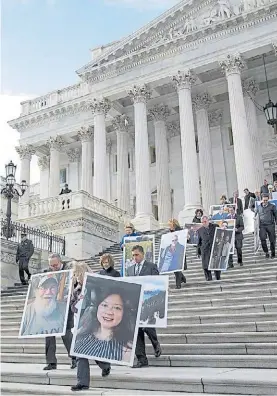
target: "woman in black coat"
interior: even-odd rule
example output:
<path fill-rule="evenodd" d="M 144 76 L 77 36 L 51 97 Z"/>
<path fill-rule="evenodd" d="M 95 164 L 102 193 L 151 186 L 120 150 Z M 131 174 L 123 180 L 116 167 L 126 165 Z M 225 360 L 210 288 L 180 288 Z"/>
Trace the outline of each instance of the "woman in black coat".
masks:
<path fill-rule="evenodd" d="M 181 285 L 182 283 L 186 283 L 186 278 L 183 273 L 184 272 L 178 271 L 174 272 L 174 273 L 176 281 L 176 289 L 181 289 Z M 182 229 L 179 223 L 176 219 L 172 219 L 168 222 L 169 226 L 170 232 L 181 231 Z M 185 255 L 185 260 L 184 269 L 187 269 L 186 258 L 186 256 Z"/>

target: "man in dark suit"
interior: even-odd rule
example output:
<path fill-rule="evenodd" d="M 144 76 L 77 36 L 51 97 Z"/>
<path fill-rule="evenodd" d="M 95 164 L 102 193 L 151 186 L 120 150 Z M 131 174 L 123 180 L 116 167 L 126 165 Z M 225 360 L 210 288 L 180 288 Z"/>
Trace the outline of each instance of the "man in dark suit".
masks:
<path fill-rule="evenodd" d="M 137 364 L 132 367 L 139 368 L 148 366 L 148 360 L 146 355 L 145 342 L 145 337 L 144 333 L 147 334 L 153 346 L 155 353 L 155 357 L 159 357 L 161 354 L 161 348 L 157 336 L 155 328 L 139 328 L 137 340 L 136 349 Z M 142 246 L 137 245 L 132 248 L 132 253 L 133 261 L 136 263 L 127 269 L 127 276 L 139 276 L 160 275 L 156 264 L 146 261 L 144 257 L 144 250 Z"/>
<path fill-rule="evenodd" d="M 24 231 L 21 234 L 21 241 L 18 246 L 17 248 L 16 257 L 16 263 L 19 263 L 19 275 L 22 285 L 26 285 L 30 279 L 31 278 L 31 274 L 28 267 L 30 258 L 31 258 L 34 252 L 34 248 L 33 244 L 31 240 L 27 239 L 27 235 Z M 24 272 L 26 272 L 26 273 L 28 277 L 28 281 L 25 280 Z"/>
<path fill-rule="evenodd" d="M 237 209 L 236 211 L 237 215 L 242 215 L 243 213 L 243 205 L 242 201 L 239 197 L 239 194 L 237 190 L 234 194 L 234 197 L 230 199 L 230 203 L 231 203 L 235 204 Z"/>
<path fill-rule="evenodd" d="M 228 219 L 235 219 L 235 246 L 237 253 L 238 264 L 243 267 L 242 257 L 242 253 L 243 241 L 244 237 L 243 236 L 244 224 L 242 216 L 237 213 L 236 215 L 234 209 L 235 208 L 231 207 L 230 206 L 229 211 Z M 234 267 L 233 262 L 233 256 L 231 253 L 229 256 L 229 268 L 233 268 Z"/>
<path fill-rule="evenodd" d="M 57 368 L 56 347 L 56 338 L 52 336 L 53 337 L 46 337 L 45 342 L 45 351 L 47 367 L 46 365 L 43 370 L 54 370 Z M 66 330 L 65 336 L 62 336 L 62 340 L 69 356 L 70 356 L 70 351 L 72 340 L 73 335 L 71 330 L 74 326 L 74 316 L 73 312 L 69 308 Z M 57 254 L 51 254 L 49 257 L 49 269 L 43 272 L 50 272 L 57 271 L 68 270 L 67 266 L 61 261 L 61 257 Z M 76 368 L 76 358 L 72 356 L 72 360 L 71 367 L 72 369 Z"/>
<path fill-rule="evenodd" d="M 202 260 L 202 269 L 203 267 L 205 277 L 207 281 L 212 281 L 212 272 L 208 269 L 210 260 L 211 252 L 213 244 L 214 238 L 215 233 L 218 226 L 217 224 L 210 223 L 208 216 L 203 216 L 201 220 L 203 226 L 198 230 L 199 237 L 198 248 L 198 256 L 201 256 Z M 215 276 L 217 280 L 220 280 L 221 271 L 214 271 Z"/>

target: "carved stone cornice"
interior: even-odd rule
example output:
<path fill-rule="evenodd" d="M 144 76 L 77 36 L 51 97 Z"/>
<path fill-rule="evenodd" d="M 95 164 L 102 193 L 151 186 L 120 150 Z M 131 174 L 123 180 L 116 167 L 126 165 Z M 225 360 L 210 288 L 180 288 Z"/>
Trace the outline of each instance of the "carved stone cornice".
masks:
<path fill-rule="evenodd" d="M 204 93 L 202 94 L 198 94 L 192 98 L 192 102 L 194 110 L 196 111 L 204 109 L 206 109 L 206 111 L 213 102 L 212 98 L 208 93 Z"/>
<path fill-rule="evenodd" d="M 27 159 L 30 161 L 32 157 L 32 155 L 34 155 L 36 151 L 34 147 L 31 145 L 21 145 L 23 146 L 19 146 L 15 147 L 15 149 L 19 156 L 21 160 L 26 159 Z"/>
<path fill-rule="evenodd" d="M 80 140 L 82 142 L 87 142 L 92 141 L 93 131 L 91 127 L 87 126 L 82 126 L 84 127 L 81 127 L 77 134 L 78 140 Z"/>
<path fill-rule="evenodd" d="M 178 91 L 182 89 L 191 89 L 191 86 L 196 82 L 196 78 L 191 70 L 187 70 L 183 72 L 178 70 L 177 75 L 176 75 L 172 77 L 172 80 L 177 90 Z"/>
<path fill-rule="evenodd" d="M 168 106 L 163 104 L 157 104 L 151 109 L 149 111 L 150 118 L 155 121 L 166 121 L 167 117 L 170 115 L 170 111 Z"/>
<path fill-rule="evenodd" d="M 124 114 L 120 115 L 115 116 L 112 121 L 112 125 L 114 129 L 114 130 L 118 131 L 127 132 L 130 124 L 130 119 Z"/>
<path fill-rule="evenodd" d="M 245 67 L 245 63 L 242 58 L 240 54 L 229 54 L 231 55 L 227 55 L 227 57 L 225 59 L 219 60 L 219 64 L 222 69 L 226 74 L 226 76 L 230 75 L 231 74 L 237 74 L 241 72 Z"/>
<path fill-rule="evenodd" d="M 214 110 L 208 113 L 209 125 L 211 127 L 215 127 L 220 125 L 222 120 L 223 114 L 222 110 L 220 109 L 216 110 Z"/>
<path fill-rule="evenodd" d="M 104 114 L 106 116 L 109 111 L 111 107 L 111 105 L 110 101 L 106 98 L 102 98 L 98 99 L 94 98 L 90 103 L 90 107 L 94 115 L 100 115 Z"/>
<path fill-rule="evenodd" d="M 255 97 L 258 92 L 259 92 L 259 84 L 252 78 L 241 81 L 242 82 L 243 94 L 251 97 Z"/>
<path fill-rule="evenodd" d="M 174 121 L 167 124 L 167 132 L 168 139 L 170 139 L 179 135 L 180 135 L 180 125 L 179 121 Z"/>
<path fill-rule="evenodd" d="M 59 136 L 54 137 L 50 137 L 46 143 L 50 151 L 53 150 L 62 151 L 62 149 L 65 143 L 62 137 L 58 135 Z"/>
<path fill-rule="evenodd" d="M 43 171 L 47 169 L 49 169 L 50 159 L 50 157 L 48 156 L 42 156 L 44 157 L 39 157 L 38 160 L 38 165 L 41 171 Z"/>
<path fill-rule="evenodd" d="M 147 101 L 151 98 L 151 92 L 148 87 L 145 84 L 140 86 L 138 85 L 134 85 L 133 88 L 128 91 L 128 94 L 132 100 L 133 100 L 134 104 L 139 103 L 145 103 L 146 105 Z"/>
<path fill-rule="evenodd" d="M 67 150 L 66 153 L 68 157 L 70 163 L 78 162 L 80 161 L 81 151 L 79 148 L 71 148 Z"/>

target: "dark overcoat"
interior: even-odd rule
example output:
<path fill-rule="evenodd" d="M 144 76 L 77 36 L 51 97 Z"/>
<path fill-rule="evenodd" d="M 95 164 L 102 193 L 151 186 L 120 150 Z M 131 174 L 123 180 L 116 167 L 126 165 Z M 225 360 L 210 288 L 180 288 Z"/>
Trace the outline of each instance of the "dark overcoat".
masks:
<path fill-rule="evenodd" d="M 201 256 L 202 260 L 202 268 L 204 269 L 208 269 L 210 258 L 213 242 L 216 229 L 218 226 L 217 224 L 209 223 L 209 227 L 202 227 L 198 230 L 199 238 L 198 248 L 198 252 Z"/>

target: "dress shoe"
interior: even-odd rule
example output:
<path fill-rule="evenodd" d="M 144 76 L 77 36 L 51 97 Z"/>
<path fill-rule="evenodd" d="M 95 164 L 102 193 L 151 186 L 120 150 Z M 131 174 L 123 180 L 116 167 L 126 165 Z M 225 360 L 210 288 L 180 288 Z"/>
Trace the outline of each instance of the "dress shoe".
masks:
<path fill-rule="evenodd" d="M 42 369 L 46 371 L 49 370 L 56 370 L 57 368 L 57 364 L 49 364 Z"/>
<path fill-rule="evenodd" d="M 71 387 L 72 392 L 73 391 L 77 391 L 88 390 L 89 388 L 89 387 L 84 385 L 78 384 L 76 385 Z"/>
<path fill-rule="evenodd" d="M 155 349 L 155 357 L 157 358 L 161 356 L 162 352 L 160 345 Z"/>
<path fill-rule="evenodd" d="M 175 289 L 176 288 L 177 289 L 181 289 L 181 285 L 176 285 Z"/>
<path fill-rule="evenodd" d="M 271 254 L 271 258 L 274 259 L 275 258 L 275 254 Z"/>
<path fill-rule="evenodd" d="M 266 253 L 265 258 L 268 259 L 270 257 L 269 253 Z"/>
<path fill-rule="evenodd" d="M 243 266 L 243 262 L 241 262 L 237 264 L 241 265 L 239 266 Z"/>
<path fill-rule="evenodd" d="M 77 367 L 77 363 L 76 359 L 72 359 L 72 362 L 70 367 L 71 369 L 75 369 Z"/>
<path fill-rule="evenodd" d="M 110 367 L 106 369 L 102 369 L 102 377 L 106 377 L 109 376 L 111 369 Z"/>
<path fill-rule="evenodd" d="M 138 361 L 133 367 L 133 368 L 137 368 L 148 367 L 148 361 Z"/>

